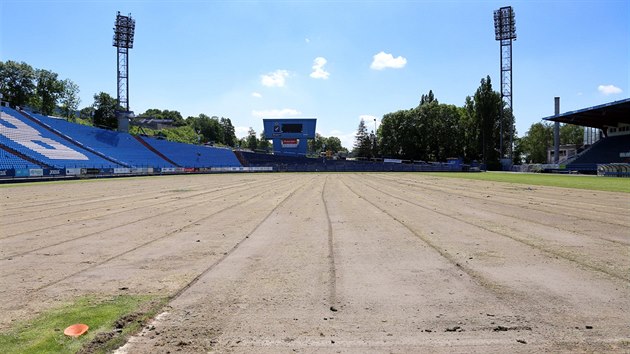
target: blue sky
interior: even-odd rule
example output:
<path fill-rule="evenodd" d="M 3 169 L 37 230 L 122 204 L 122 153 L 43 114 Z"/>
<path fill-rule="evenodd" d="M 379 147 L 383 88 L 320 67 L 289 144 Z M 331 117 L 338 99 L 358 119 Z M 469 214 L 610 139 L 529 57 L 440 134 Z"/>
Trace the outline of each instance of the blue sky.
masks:
<path fill-rule="evenodd" d="M 90 105 L 94 94 L 101 91 L 116 95 L 116 51 L 111 42 L 116 11 L 136 18 L 135 46 L 130 52 L 130 105 L 137 114 L 151 108 L 178 110 L 184 117 L 202 113 L 230 118 L 242 137 L 250 126 L 260 133 L 263 117 L 285 116 L 318 117 L 318 131 L 325 136 L 336 135 L 350 149 L 361 116 L 366 119 L 370 130 L 388 112 L 415 107 L 421 95 L 432 89 L 439 102 L 463 106 L 466 96 L 474 94 L 482 78 L 490 74 L 495 90 L 499 91 L 499 43 L 494 39 L 493 10 L 510 5 L 516 13 L 517 39 L 513 45 L 513 92 L 517 131 L 522 136 L 531 124 L 553 114 L 553 97 L 561 96 L 561 113 L 629 97 L 630 35 L 630 4 L 629 0 L 465 1 L 418 0 L 414 1 L 146 1 L 0 0 L 0 60 L 24 61 L 36 68 L 49 69 L 77 83 L 81 90 L 81 107 Z"/>

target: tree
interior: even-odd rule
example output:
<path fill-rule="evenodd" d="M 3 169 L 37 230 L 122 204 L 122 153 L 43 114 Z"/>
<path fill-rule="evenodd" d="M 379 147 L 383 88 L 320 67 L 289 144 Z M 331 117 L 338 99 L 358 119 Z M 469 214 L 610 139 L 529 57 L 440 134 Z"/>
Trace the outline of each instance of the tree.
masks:
<path fill-rule="evenodd" d="M 372 156 L 372 143 L 370 137 L 368 133 L 367 128 L 363 119 L 361 119 L 355 137 L 355 141 L 353 153 L 356 157 L 371 158 Z"/>
<path fill-rule="evenodd" d="M 95 126 L 112 129 L 117 129 L 117 121 L 116 112 L 118 108 L 117 100 L 108 94 L 104 92 L 99 93 L 94 95 L 94 101 L 93 105 L 94 109 L 93 120 Z"/>
<path fill-rule="evenodd" d="M 178 126 L 183 126 L 187 124 L 187 123 L 183 118 L 180 112 L 175 110 L 172 111 L 168 110 L 162 110 L 154 108 L 150 108 L 152 109 L 148 109 L 143 113 L 138 116 L 142 117 L 158 119 L 171 120 L 173 126 L 177 127 Z"/>
<path fill-rule="evenodd" d="M 52 115 L 57 105 L 57 101 L 61 98 L 64 92 L 63 82 L 58 79 L 58 74 L 45 69 L 39 69 L 35 71 L 36 81 L 36 95 L 34 99 L 33 105 L 39 109 L 42 114 L 47 115 Z"/>
<path fill-rule="evenodd" d="M 258 148 L 258 149 L 263 150 L 269 151 L 271 148 L 271 142 L 265 138 L 265 134 L 264 131 L 259 134 L 260 138 L 257 144 Z"/>
<path fill-rule="evenodd" d="M 3 99 L 15 106 L 23 106 L 30 102 L 34 96 L 36 87 L 35 82 L 35 72 L 33 68 L 24 62 L 19 63 L 11 60 L 4 63 L 0 62 L 0 92 L 3 96 Z"/>
<path fill-rule="evenodd" d="M 201 113 L 196 117 L 188 117 L 186 120 L 191 127 L 201 136 L 201 143 L 221 143 L 223 136 L 219 122 L 217 117 L 210 117 L 205 114 Z"/>
<path fill-rule="evenodd" d="M 256 133 L 252 127 L 250 127 L 248 131 L 248 134 L 246 138 L 246 148 L 251 149 L 249 150 L 254 150 L 258 148 L 258 141 L 256 135 Z"/>
<path fill-rule="evenodd" d="M 310 139 L 307 144 L 308 146 L 308 150 L 313 153 L 318 154 L 323 150 L 323 146 L 327 144 L 326 143 L 325 138 L 321 134 L 317 133 L 316 133 L 314 139 Z"/>
<path fill-rule="evenodd" d="M 341 141 L 338 137 L 332 136 L 329 137 L 324 139 L 325 141 L 326 148 L 324 148 L 328 151 L 330 151 L 334 154 L 344 150 Z"/>
<path fill-rule="evenodd" d="M 521 140 L 522 150 L 527 163 L 547 163 L 547 149 L 553 145 L 553 125 L 538 122 L 531 125 L 525 136 Z"/>
<path fill-rule="evenodd" d="M 422 94 L 421 96 L 421 100 L 420 101 L 419 106 L 421 106 L 428 103 L 434 102 L 438 103 L 437 98 L 436 100 L 433 93 L 431 89 L 427 95 Z"/>
<path fill-rule="evenodd" d="M 67 79 L 62 81 L 63 88 L 63 92 L 60 99 L 60 103 L 62 115 L 67 118 L 73 118 L 75 115 L 75 113 L 78 108 L 81 101 L 78 95 L 79 93 L 79 87 L 72 80 Z"/>
<path fill-rule="evenodd" d="M 220 125 L 222 129 L 223 135 L 222 143 L 225 145 L 229 146 L 234 147 L 237 139 L 235 133 L 235 129 L 231 122 L 230 118 L 227 118 L 221 117 L 220 121 Z"/>
<path fill-rule="evenodd" d="M 488 76 L 481 80 L 480 86 L 477 90 L 472 100 L 473 104 L 474 115 L 479 132 L 478 141 L 478 150 L 481 155 L 482 160 L 486 163 L 489 169 L 499 167 L 499 133 L 501 121 L 500 114 L 502 102 L 500 93 L 493 91 L 490 77 Z"/>
<path fill-rule="evenodd" d="M 565 145 L 577 145 L 579 146 L 583 145 L 584 137 L 584 128 L 581 126 L 569 124 L 562 124 L 560 127 L 560 144 Z"/>

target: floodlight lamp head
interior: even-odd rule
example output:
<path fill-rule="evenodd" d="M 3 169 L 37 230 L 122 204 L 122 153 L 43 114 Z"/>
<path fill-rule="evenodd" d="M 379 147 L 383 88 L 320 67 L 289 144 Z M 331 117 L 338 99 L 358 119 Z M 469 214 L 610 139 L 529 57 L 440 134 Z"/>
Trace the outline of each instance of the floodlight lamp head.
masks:
<path fill-rule="evenodd" d="M 113 42 L 113 46 L 120 48 L 125 48 L 129 49 L 133 48 L 133 44 L 135 31 L 135 20 L 131 17 L 131 13 L 127 16 L 122 15 L 118 11 L 116 18 L 114 30 Z"/>
<path fill-rule="evenodd" d="M 494 11 L 495 40 L 516 40 L 515 14 L 511 6 L 507 6 Z"/>

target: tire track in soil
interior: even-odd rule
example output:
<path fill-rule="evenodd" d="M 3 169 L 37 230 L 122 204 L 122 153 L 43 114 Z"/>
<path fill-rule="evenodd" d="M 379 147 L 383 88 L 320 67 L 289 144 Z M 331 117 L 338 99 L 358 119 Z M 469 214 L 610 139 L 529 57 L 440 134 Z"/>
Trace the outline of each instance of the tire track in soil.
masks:
<path fill-rule="evenodd" d="M 68 207 L 78 207 L 91 204 L 107 202 L 112 202 L 118 200 L 123 200 L 137 196 L 147 195 L 147 193 L 143 191 L 144 192 L 135 193 L 119 196 L 115 196 L 86 201 L 82 201 L 86 198 L 83 195 L 81 200 L 77 200 L 79 203 L 68 203 L 64 201 L 62 212 L 57 214 L 51 214 L 19 221 L 6 223 L 5 225 L 13 225 L 30 222 L 43 219 L 62 216 L 70 214 L 81 213 L 102 209 L 102 206 L 78 210 L 67 210 Z M 179 194 L 179 191 L 171 189 L 167 191 L 157 191 L 158 198 L 153 195 L 142 199 L 135 199 L 134 202 L 143 202 L 149 200 L 161 199 L 170 197 Z M 27 210 L 29 206 L 20 212 L 13 214 L 2 215 L 1 217 L 9 217 L 17 215 L 23 215 L 26 213 L 34 213 L 40 210 L 31 211 Z M 215 191 L 234 188 L 239 186 L 238 183 L 224 187 L 215 189 Z M 194 186 L 187 186 L 186 189 L 190 189 L 202 187 L 204 185 L 198 185 Z M 60 201 L 57 201 L 52 203 L 58 206 Z M 127 211 L 137 210 L 138 208 L 124 210 Z M 146 205 L 151 206 L 159 204 L 159 203 Z M 109 215 L 108 213 L 100 215 L 102 216 Z"/>
<path fill-rule="evenodd" d="M 203 277 L 214 269 L 223 262 L 230 256 L 253 234 L 266 222 L 273 213 L 287 202 L 291 197 L 295 195 L 297 191 L 309 185 L 316 178 L 312 178 L 309 182 L 300 185 L 294 189 L 275 206 L 272 209 L 265 217 L 229 250 L 221 257 L 211 264 L 199 274 L 169 298 L 169 303 L 179 298 L 189 289 L 193 286 Z M 261 195 L 265 192 L 258 194 Z"/>
<path fill-rule="evenodd" d="M 521 294 L 503 285 L 490 280 L 479 272 L 464 264 L 460 264 L 455 257 L 437 245 L 430 239 L 401 221 L 400 219 L 375 203 L 364 197 L 345 183 L 343 180 L 339 180 L 343 185 L 355 195 L 395 221 L 406 229 L 427 245 L 450 263 L 465 273 L 479 285 L 491 291 L 499 298 L 503 300 L 511 300 L 514 298 L 518 298 L 527 299 L 526 294 Z"/>
<path fill-rule="evenodd" d="M 146 194 L 146 191 L 140 192 L 136 192 L 120 196 L 114 196 L 104 193 L 100 190 L 95 190 L 94 193 L 85 194 L 85 192 L 79 195 L 64 195 L 65 200 L 66 202 L 75 203 L 72 205 L 81 205 L 108 200 L 126 198 L 136 195 Z M 29 208 L 45 207 L 51 205 L 59 205 L 59 198 L 54 198 L 43 201 L 38 196 L 34 196 L 29 199 L 21 199 L 22 204 L 28 204 L 28 206 L 16 207 L 12 208 L 3 203 L 3 211 L 10 211 L 17 210 L 17 213 L 7 214 L 6 216 L 23 214 L 25 208 Z M 125 191 L 139 190 L 137 185 L 133 185 L 131 186 L 125 186 Z M 84 183 L 87 181 L 69 181 L 63 184 L 78 183 Z M 203 187 L 202 183 L 194 186 L 197 187 Z M 43 186 L 48 182 L 41 182 Z M 93 200 L 87 200 L 85 199 L 98 198 Z M 39 203 L 31 203 L 33 200 Z M 97 181 L 95 180 L 89 182 L 92 183 Z M 16 186 L 16 188 L 20 188 L 22 186 Z M 113 180 L 109 180 L 109 182 L 113 182 Z M 73 199 L 68 199 L 69 197 Z"/>
<path fill-rule="evenodd" d="M 356 196 L 392 219 L 402 226 L 446 260 L 472 279 L 474 283 L 493 294 L 503 305 L 511 309 L 516 313 L 526 312 L 530 318 L 535 318 L 537 322 L 536 327 L 528 326 L 522 328 L 529 330 L 534 329 L 538 335 L 542 336 L 545 340 L 554 345 L 558 344 L 556 333 L 545 331 L 541 332 L 540 329 L 547 328 L 553 328 L 557 326 L 554 319 L 547 318 L 547 314 L 546 310 L 531 303 L 532 299 L 530 294 L 525 291 L 521 291 L 509 286 L 491 280 L 478 271 L 469 266 L 465 263 L 458 261 L 455 256 L 449 253 L 430 239 L 406 224 L 394 215 L 362 195 L 347 185 L 344 181 L 340 180 L 341 183 Z M 544 298 L 550 302 L 563 302 L 563 298 L 551 293 L 547 293 Z M 491 326 L 478 329 L 482 331 L 496 331 L 497 326 Z"/>
<path fill-rule="evenodd" d="M 606 269 L 588 263 L 583 261 L 578 257 L 559 251 L 548 249 L 533 242 L 528 241 L 488 227 L 471 222 L 463 218 L 458 218 L 447 213 L 430 208 L 420 204 L 384 191 L 364 182 L 364 185 L 378 192 L 393 198 L 418 207 L 433 213 L 464 223 L 491 233 L 511 239 L 517 242 L 542 252 L 548 256 L 552 257 L 559 257 L 588 269 L 596 271 L 626 282 L 630 281 L 630 275 L 625 276 L 617 274 Z"/>
<path fill-rule="evenodd" d="M 327 224 L 328 248 L 329 270 L 329 295 L 328 302 L 329 302 L 331 311 L 337 311 L 337 294 L 336 285 L 337 281 L 335 257 L 334 246 L 334 237 L 331 219 L 327 202 L 325 197 L 325 193 L 326 187 L 328 180 L 328 176 L 326 176 L 322 189 L 321 196 L 325 211 Z"/>
<path fill-rule="evenodd" d="M 159 237 L 140 244 L 125 251 L 109 257 L 107 259 L 91 264 L 87 267 L 49 283 L 32 290 L 36 291 L 40 291 L 59 283 L 72 277 L 102 265 L 122 256 L 126 255 L 136 250 L 151 244 L 183 231 L 193 226 L 196 224 L 206 220 L 244 204 L 250 199 L 252 199 L 269 192 L 268 190 L 266 190 L 252 196 L 248 196 L 248 199 L 233 204 L 218 211 L 212 213 L 201 218 L 196 219 L 177 229 L 169 232 Z M 222 257 L 223 260 L 226 257 Z M 264 219 L 268 218 L 268 216 Z"/>
<path fill-rule="evenodd" d="M 375 177 L 392 182 L 400 183 L 401 180 L 412 183 L 412 185 L 407 184 L 416 188 L 425 188 L 442 193 L 449 194 L 448 190 L 460 192 L 459 194 L 473 199 L 484 200 L 483 198 L 469 194 L 465 188 L 451 187 L 446 186 L 438 187 L 428 184 L 423 184 L 419 186 L 419 181 L 407 179 L 395 179 L 374 175 Z M 590 213 L 596 212 L 601 214 L 605 214 L 611 216 L 618 216 L 615 213 L 604 210 L 593 210 L 593 206 L 596 206 L 608 209 L 613 208 L 625 211 L 626 209 L 619 207 L 613 207 L 606 205 L 595 205 L 588 203 L 573 200 L 572 202 L 571 210 L 581 210 L 586 217 Z M 494 193 L 506 199 L 504 203 L 530 210 L 534 210 L 543 212 L 556 211 L 553 208 L 543 209 L 511 203 L 510 201 L 512 196 L 508 192 L 504 192 L 493 190 Z M 533 197 L 547 205 L 558 207 L 566 209 L 568 207 L 564 204 L 557 203 L 557 199 L 547 198 L 537 195 Z M 585 217 L 582 219 L 600 222 L 602 221 L 600 220 Z M 613 224 L 621 226 L 628 226 L 625 224 L 614 223 L 614 218 L 610 218 Z M 577 204 L 586 205 L 583 207 L 576 207 Z M 560 187 L 551 187 L 554 188 L 562 188 Z"/>
<path fill-rule="evenodd" d="M 446 195 L 461 195 L 466 198 L 482 201 L 485 203 L 491 203 L 498 208 L 504 203 L 515 207 L 537 212 L 551 214 L 548 210 L 541 210 L 536 208 L 532 208 L 519 204 L 511 203 L 503 201 L 498 203 L 496 200 L 490 200 L 486 198 L 473 196 L 473 195 L 450 192 L 449 193 L 448 188 L 428 188 L 424 186 L 412 185 L 406 185 L 413 188 L 418 192 L 422 189 L 426 189 Z M 529 219 L 519 219 L 534 224 L 555 229 L 564 232 L 568 231 L 574 234 L 583 236 L 587 238 L 596 238 L 600 240 L 609 242 L 623 246 L 630 246 L 630 241 L 611 239 L 601 235 L 591 235 L 581 232 L 578 230 L 567 230 L 550 222 L 542 222 L 531 218 Z M 493 213 L 509 218 L 513 219 L 515 218 L 513 214 L 502 213 L 502 211 L 492 210 Z M 392 179 L 375 177 L 385 181 L 395 183 L 399 181 Z M 579 218 L 582 220 L 587 220 L 598 223 L 604 223 L 600 220 L 591 219 L 585 218 Z M 465 190 L 456 188 L 450 190 L 458 192 L 465 192 Z M 566 214 L 554 213 L 553 214 L 562 217 L 566 217 Z M 627 226 L 612 222 L 610 223 L 617 226 Z M 553 208 L 551 211 L 555 211 Z M 615 213 L 613 216 L 617 216 Z"/>
<path fill-rule="evenodd" d="M 225 198 L 243 192 L 242 190 L 218 196 L 208 200 L 204 200 L 200 202 L 186 205 L 178 208 L 170 209 L 164 212 L 152 215 L 147 217 L 143 216 L 139 219 L 116 225 L 112 227 L 96 231 L 83 235 L 74 238 L 68 239 L 25 251 L 3 256 L 0 260 L 8 260 L 12 258 L 22 256 L 67 243 L 86 238 L 131 225 L 170 214 L 174 212 L 196 207 L 218 199 Z M 265 186 L 277 183 L 276 181 L 265 184 Z M 168 203 L 168 204 L 181 202 L 177 200 Z M 126 212 L 134 209 L 126 209 L 121 212 Z M 208 192 L 199 194 L 204 194 L 211 193 L 212 191 Z M 118 214 L 120 212 L 116 212 L 113 214 Z M 135 209 L 141 209 L 141 207 Z M 167 204 L 165 203 L 161 205 Z"/>
<path fill-rule="evenodd" d="M 125 213 L 131 213 L 131 212 L 153 206 L 178 203 L 180 200 L 174 200 L 166 203 L 158 202 L 129 209 L 127 208 L 82 218 L 71 221 L 74 222 L 83 222 L 97 219 L 102 217 Z M 51 229 L 52 228 L 67 225 L 67 221 L 59 224 L 51 225 L 38 229 L 24 231 L 22 232 L 6 236 L 0 238 L 2 240 L 27 234 Z M 197 193 L 197 194 L 186 196 L 186 198 L 191 198 L 229 189 L 238 188 L 240 185 L 234 185 L 227 188 L 218 188 L 211 190 Z M 143 200 L 151 200 L 156 197 L 150 197 Z M 272 184 L 275 182 L 269 182 L 264 185 Z M 186 207 L 184 207 L 172 210 L 180 210 Z M 244 186 L 250 186 L 253 182 Z M 189 205 L 191 206 L 195 206 L 200 204 Z M 105 231 L 110 229 L 106 229 Z"/>
<path fill-rule="evenodd" d="M 551 214 L 549 210 L 554 211 L 553 209 L 548 210 L 546 209 L 542 210 L 537 208 L 533 208 L 518 204 L 510 203 L 504 200 L 500 202 L 493 200 L 468 194 L 464 194 L 462 197 L 482 201 L 485 203 L 491 203 L 496 206 L 491 212 L 512 219 L 516 219 L 538 225 L 581 236 L 589 239 L 596 238 L 603 241 L 610 242 L 616 245 L 625 246 L 630 246 L 630 238 L 628 241 L 608 238 L 600 234 L 591 235 L 575 230 L 568 230 L 551 222 L 543 222 L 534 218 L 525 219 L 517 218 L 512 214 L 505 213 L 500 211 L 503 204 L 506 203 L 516 208 L 520 208 L 536 212 Z M 462 192 L 465 193 L 465 189 L 443 187 L 445 188 L 431 188 L 424 185 L 420 186 L 415 183 L 405 185 L 414 189 L 419 192 L 423 189 L 426 189 L 446 195 L 454 195 L 452 194 L 462 195 Z M 375 178 L 392 183 L 401 183 L 397 180 L 380 176 L 374 176 Z M 599 220 L 584 218 L 579 218 L 582 220 L 587 220 L 601 224 L 605 222 Z M 566 215 L 561 213 L 552 213 L 560 217 L 566 217 Z M 617 226 L 627 226 L 612 222 L 610 223 Z M 413 180 L 402 179 L 405 181 L 413 182 Z M 450 190 L 451 192 L 445 191 Z"/>

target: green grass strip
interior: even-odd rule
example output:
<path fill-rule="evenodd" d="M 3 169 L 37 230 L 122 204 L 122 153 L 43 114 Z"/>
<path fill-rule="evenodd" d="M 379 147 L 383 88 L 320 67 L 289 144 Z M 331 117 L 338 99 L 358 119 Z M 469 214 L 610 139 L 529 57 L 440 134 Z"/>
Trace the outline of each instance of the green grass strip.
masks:
<path fill-rule="evenodd" d="M 0 353 L 6 354 L 19 353 L 75 353 L 94 339 L 97 334 L 113 331 L 116 321 L 134 312 L 152 302 L 155 297 L 122 295 L 103 299 L 91 296 L 79 298 L 73 303 L 54 310 L 47 311 L 31 321 L 20 323 L 5 332 L 0 332 Z M 134 323 L 124 327 L 116 342 L 124 343 L 123 335 L 129 332 L 139 330 L 143 322 L 155 313 L 157 305 L 161 306 L 164 302 L 157 302 L 153 301 L 153 312 L 138 316 L 134 316 Z M 89 326 L 88 333 L 78 338 L 68 337 L 63 334 L 64 328 L 77 323 L 83 323 Z M 104 343 L 106 347 L 110 347 L 115 343 Z"/>
<path fill-rule="evenodd" d="M 559 187 L 589 190 L 605 191 L 630 193 L 630 179 L 626 178 L 621 178 L 579 175 L 544 174 L 522 173 L 486 172 L 478 173 L 446 173 L 422 173 L 421 175 L 467 179 L 500 182 L 534 185 Z"/>

